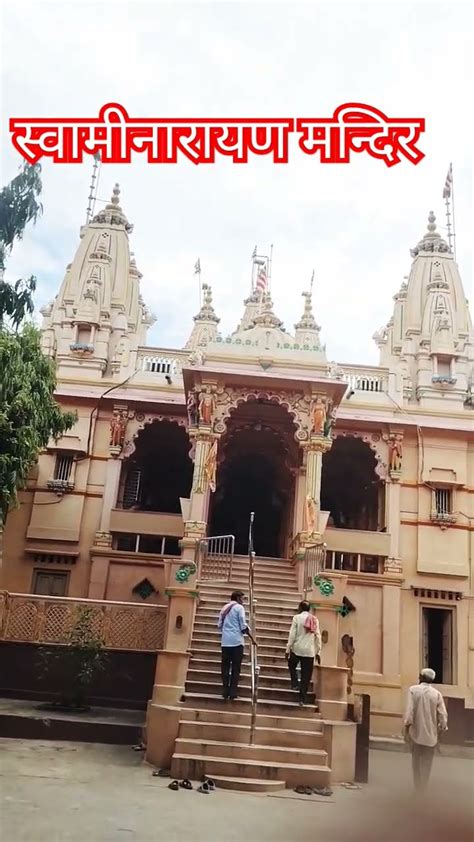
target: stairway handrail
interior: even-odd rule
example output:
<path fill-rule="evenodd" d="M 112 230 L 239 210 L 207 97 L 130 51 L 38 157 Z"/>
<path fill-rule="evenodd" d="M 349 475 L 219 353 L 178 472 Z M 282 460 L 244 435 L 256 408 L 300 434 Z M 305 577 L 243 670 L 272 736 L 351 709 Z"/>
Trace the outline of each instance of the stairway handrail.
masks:
<path fill-rule="evenodd" d="M 256 626 L 255 607 L 254 584 L 255 553 L 253 543 L 253 534 L 254 512 L 251 512 L 249 523 L 248 551 L 249 561 L 249 624 L 254 639 L 256 642 Z M 251 712 L 250 735 L 250 744 L 254 744 L 257 711 L 258 695 L 258 683 L 259 671 L 257 647 L 255 643 L 251 640 L 250 646 L 251 688 Z"/>

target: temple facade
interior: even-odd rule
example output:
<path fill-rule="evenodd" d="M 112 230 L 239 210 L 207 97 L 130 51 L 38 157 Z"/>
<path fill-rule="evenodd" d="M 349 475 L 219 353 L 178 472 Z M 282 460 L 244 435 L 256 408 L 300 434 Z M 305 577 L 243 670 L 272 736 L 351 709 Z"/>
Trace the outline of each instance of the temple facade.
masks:
<path fill-rule="evenodd" d="M 58 402 L 79 415 L 73 429 L 42 452 L 16 509 L 9 514 L 4 537 L 4 586 L 10 593 L 31 593 L 168 606 L 168 627 L 162 662 L 164 685 L 182 689 L 199 588 L 195 546 L 205 537 L 234 536 L 236 558 L 247 555 L 250 512 L 254 512 L 254 547 L 259 559 L 287 561 L 297 569 L 309 547 L 324 546 L 325 571 L 344 581 L 345 610 L 340 614 L 337 634 L 352 637 L 354 653 L 348 655 L 340 641 L 326 643 L 332 664 L 350 669 L 352 690 L 371 694 L 373 733 L 399 734 L 404 693 L 423 666 L 433 667 L 443 695 L 474 707 L 473 518 L 474 514 L 473 379 L 474 345 L 467 303 L 456 260 L 430 212 L 427 228 L 411 252 L 411 270 L 395 296 L 390 319 L 374 336 L 381 353 L 378 367 L 331 362 L 321 338 L 311 292 L 303 292 L 302 316 L 290 333 L 278 317 L 265 278 L 245 300 L 240 321 L 231 335 L 222 337 L 209 286 L 203 285 L 202 306 L 180 350 L 146 345 L 146 333 L 155 320 L 139 293 L 141 275 L 130 247 L 131 226 L 122 208 L 117 185 L 110 202 L 80 231 L 80 244 L 53 302 L 43 308 L 43 351 L 56 361 Z M 157 696 L 172 703 L 172 691 Z M 262 568 L 271 579 L 271 561 Z"/>

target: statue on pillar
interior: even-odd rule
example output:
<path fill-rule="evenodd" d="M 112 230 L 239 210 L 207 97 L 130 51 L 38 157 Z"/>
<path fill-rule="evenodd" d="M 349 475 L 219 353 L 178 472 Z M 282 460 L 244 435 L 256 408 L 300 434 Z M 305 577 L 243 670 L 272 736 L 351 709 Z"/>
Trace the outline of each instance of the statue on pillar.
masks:
<path fill-rule="evenodd" d="M 336 411 L 333 407 L 332 402 L 330 402 L 329 407 L 330 407 L 329 412 L 324 423 L 323 433 L 324 437 L 329 438 L 331 437 L 331 433 L 333 428 L 336 421 Z"/>
<path fill-rule="evenodd" d="M 305 529 L 308 535 L 312 535 L 316 531 L 317 509 L 315 500 L 308 494 L 305 501 L 305 508 L 304 512 L 305 518 Z"/>
<path fill-rule="evenodd" d="M 315 435 L 323 435 L 326 422 L 327 414 L 325 403 L 322 400 L 320 396 L 314 401 L 312 402 L 311 409 L 311 420 L 312 422 L 311 433 Z"/>
<path fill-rule="evenodd" d="M 110 435 L 109 446 L 115 448 L 122 448 L 124 443 L 126 428 L 128 420 L 128 414 L 126 410 L 114 409 L 110 423 Z"/>
<path fill-rule="evenodd" d="M 198 422 L 198 407 L 196 393 L 194 390 L 191 390 L 188 395 L 187 402 L 187 410 L 189 425 L 192 426 L 196 426 Z"/>
<path fill-rule="evenodd" d="M 216 400 L 209 386 L 205 386 L 200 396 L 199 407 L 199 418 L 201 423 L 207 426 L 211 426 L 216 408 Z"/>
<path fill-rule="evenodd" d="M 402 467 L 402 444 L 403 436 L 399 434 L 391 434 L 388 439 L 389 449 L 389 468 L 390 472 L 400 473 Z"/>

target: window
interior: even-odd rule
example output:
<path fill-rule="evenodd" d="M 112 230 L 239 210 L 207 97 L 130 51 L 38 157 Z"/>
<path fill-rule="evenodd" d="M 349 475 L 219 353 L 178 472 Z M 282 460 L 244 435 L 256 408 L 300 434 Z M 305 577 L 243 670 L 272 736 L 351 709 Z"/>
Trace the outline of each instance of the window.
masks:
<path fill-rule="evenodd" d="M 69 481 L 71 477 L 71 474 L 74 461 L 74 456 L 70 454 L 58 453 L 56 457 L 54 473 L 54 480 Z"/>
<path fill-rule="evenodd" d="M 64 596 L 67 594 L 69 573 L 52 573 L 48 571 L 41 571 L 39 570 L 34 572 L 33 589 L 33 593 L 38 594 L 52 596 Z"/>
<path fill-rule="evenodd" d="M 172 536 L 142 535 L 121 533 L 115 535 L 114 542 L 114 548 L 120 551 L 148 553 L 158 555 L 180 555 L 179 538 Z"/>
<path fill-rule="evenodd" d="M 452 490 L 445 488 L 438 488 L 434 490 L 435 509 L 436 515 L 443 515 L 452 514 Z"/>
<path fill-rule="evenodd" d="M 451 358 L 447 357 L 437 357 L 437 371 L 439 376 L 446 377 L 451 377 Z"/>
<path fill-rule="evenodd" d="M 436 674 L 436 684 L 450 684 L 454 683 L 453 672 L 453 609 L 440 609 L 433 607 L 422 607 L 422 668 L 428 667 L 434 670 Z"/>

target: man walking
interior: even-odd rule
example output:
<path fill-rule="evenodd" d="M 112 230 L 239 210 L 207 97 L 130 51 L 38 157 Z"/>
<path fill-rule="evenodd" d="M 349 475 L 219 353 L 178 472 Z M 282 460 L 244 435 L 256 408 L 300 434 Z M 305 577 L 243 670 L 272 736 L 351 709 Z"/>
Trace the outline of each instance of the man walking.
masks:
<path fill-rule="evenodd" d="M 411 742 L 413 774 L 415 789 L 422 792 L 426 789 L 430 776 L 435 749 L 438 743 L 438 738 L 440 730 L 447 730 L 447 713 L 442 694 L 432 685 L 436 677 L 434 670 L 427 668 L 421 671 L 418 684 L 410 687 L 408 691 L 407 705 L 404 723 L 404 732 L 405 740 Z"/>
<path fill-rule="evenodd" d="M 237 698 L 239 680 L 244 648 L 244 635 L 248 636 L 254 645 L 256 645 L 247 625 L 243 601 L 244 595 L 242 591 L 234 591 L 231 596 L 231 600 L 221 610 L 218 622 L 218 628 L 221 632 L 222 659 L 221 665 L 223 688 L 223 698 L 233 700 Z"/>
<path fill-rule="evenodd" d="M 292 689 L 299 690 L 299 705 L 304 705 L 312 675 L 315 657 L 319 660 L 321 648 L 321 638 L 318 619 L 310 613 L 310 604 L 303 600 L 298 607 L 298 613 L 293 616 L 286 651 Z M 298 684 L 297 667 L 300 663 L 301 673 L 301 682 Z"/>

